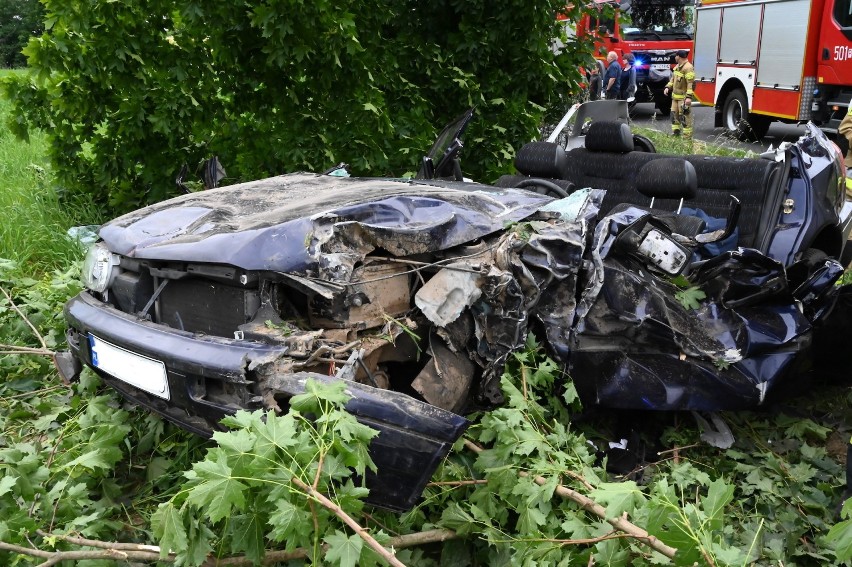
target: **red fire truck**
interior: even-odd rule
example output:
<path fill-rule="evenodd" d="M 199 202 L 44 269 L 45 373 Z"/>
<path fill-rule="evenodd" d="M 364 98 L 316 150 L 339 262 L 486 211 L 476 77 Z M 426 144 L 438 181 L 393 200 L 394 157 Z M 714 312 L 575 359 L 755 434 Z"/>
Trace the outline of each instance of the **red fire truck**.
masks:
<path fill-rule="evenodd" d="M 765 133 L 773 120 L 790 123 L 812 120 L 830 134 L 835 134 L 840 121 L 846 113 L 852 93 L 852 0 L 705 0 L 697 9 L 694 63 L 696 77 L 695 92 L 699 102 L 716 105 L 715 123 L 739 138 L 761 138 Z"/>
<path fill-rule="evenodd" d="M 591 35 L 595 37 L 595 57 L 605 63 L 607 53 L 612 50 L 618 54 L 620 63 L 622 56 L 627 53 L 634 54 L 637 73 L 637 92 L 635 102 L 653 102 L 662 115 L 669 115 L 671 99 L 662 93 L 671 76 L 671 69 L 674 63 L 674 54 L 680 50 L 691 51 L 693 46 L 692 24 L 694 0 L 623 0 L 619 3 L 613 0 L 592 0 L 598 9 L 598 15 L 584 16 L 577 25 L 577 36 Z"/>

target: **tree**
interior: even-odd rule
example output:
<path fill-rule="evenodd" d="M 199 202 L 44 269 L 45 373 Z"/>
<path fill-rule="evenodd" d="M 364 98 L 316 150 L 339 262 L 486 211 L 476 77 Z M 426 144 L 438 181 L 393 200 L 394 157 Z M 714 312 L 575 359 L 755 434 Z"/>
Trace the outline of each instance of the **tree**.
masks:
<path fill-rule="evenodd" d="M 0 67 L 21 67 L 26 65 L 26 60 L 22 52 L 30 37 L 41 35 L 44 30 L 43 20 L 44 12 L 43 7 L 38 0 L 4 0 L 0 5 Z"/>
<path fill-rule="evenodd" d="M 358 0 L 302 2 L 290 0 L 232 0 L 224 2 L 153 0 L 131 3 L 73 0 L 45 0 L 49 29 L 25 49 L 33 75 L 8 79 L 5 86 L 17 109 L 13 130 L 24 137 L 28 128 L 38 126 L 51 133 L 51 157 L 61 183 L 70 190 L 88 192 L 121 211 L 176 194 L 173 179 L 181 163 L 193 164 L 217 154 L 234 182 L 297 170 L 322 170 L 344 160 L 360 175 L 398 175 L 415 171 L 437 128 L 473 104 L 479 113 L 468 134 L 463 166 L 468 174 L 488 182 L 510 169 L 515 147 L 534 138 L 546 108 L 561 107 L 579 78 L 578 69 L 591 47 L 575 42 L 558 54 L 550 46 L 560 32 L 554 17 L 566 5 L 557 0 L 532 5 L 522 0 L 500 2 L 445 0 L 431 2 Z M 569 18 L 577 18 L 581 8 L 568 6 Z"/>

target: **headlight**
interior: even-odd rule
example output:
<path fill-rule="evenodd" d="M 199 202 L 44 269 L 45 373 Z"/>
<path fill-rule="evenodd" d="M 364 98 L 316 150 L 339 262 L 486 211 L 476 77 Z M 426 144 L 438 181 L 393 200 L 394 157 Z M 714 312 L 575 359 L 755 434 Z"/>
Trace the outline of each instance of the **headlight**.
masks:
<path fill-rule="evenodd" d="M 103 243 L 96 243 L 90 247 L 85 258 L 82 270 L 82 277 L 84 286 L 89 289 L 96 292 L 101 293 L 109 288 L 117 272 L 117 267 L 120 261 L 119 257 L 115 254 L 111 253 Z"/>

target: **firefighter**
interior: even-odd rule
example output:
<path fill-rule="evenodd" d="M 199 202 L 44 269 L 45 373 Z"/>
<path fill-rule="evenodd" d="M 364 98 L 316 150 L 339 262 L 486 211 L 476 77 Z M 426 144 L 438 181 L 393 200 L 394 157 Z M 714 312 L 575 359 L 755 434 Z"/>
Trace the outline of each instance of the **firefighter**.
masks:
<path fill-rule="evenodd" d="M 847 169 L 846 190 L 847 196 L 852 197 L 852 177 L 850 177 L 850 173 L 852 173 L 852 105 L 850 105 L 848 112 L 841 122 L 838 128 L 838 134 L 844 136 L 847 141 L 847 150 L 845 158 L 845 165 Z"/>
<path fill-rule="evenodd" d="M 664 89 L 664 94 L 668 95 L 670 91 L 672 97 L 671 114 L 673 135 L 678 136 L 682 134 L 691 139 L 693 130 L 693 117 L 691 113 L 691 106 L 694 95 L 693 88 L 695 76 L 694 68 L 687 58 L 688 54 L 687 50 L 679 50 L 675 56 L 676 65 L 673 71 L 671 79 Z"/>

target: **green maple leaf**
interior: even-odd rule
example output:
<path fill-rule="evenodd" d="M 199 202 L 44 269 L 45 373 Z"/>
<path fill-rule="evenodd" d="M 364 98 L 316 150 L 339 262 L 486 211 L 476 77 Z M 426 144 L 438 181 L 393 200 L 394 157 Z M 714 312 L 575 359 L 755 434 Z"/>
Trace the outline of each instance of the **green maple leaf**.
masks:
<path fill-rule="evenodd" d="M 296 436 L 296 427 L 293 417 L 288 415 L 280 416 L 268 411 L 265 422 L 259 420 L 254 426 L 257 436 L 255 444 L 255 453 L 263 458 L 269 458 L 276 453 L 277 450 L 290 448 L 297 443 Z"/>
<path fill-rule="evenodd" d="M 225 416 L 221 421 L 221 423 L 230 429 L 250 429 L 254 428 L 262 423 L 263 412 L 261 411 L 250 412 L 243 410 L 239 410 L 233 415 Z"/>
<path fill-rule="evenodd" d="M 193 466 L 194 477 L 202 482 L 189 489 L 187 501 L 197 507 L 206 509 L 209 518 L 214 523 L 230 515 L 233 508 L 243 511 L 245 504 L 244 492 L 247 486 L 231 476 L 231 469 L 227 464 L 224 457 L 220 457 L 217 461 L 203 461 Z"/>
<path fill-rule="evenodd" d="M 734 486 L 726 484 L 723 479 L 717 479 L 710 483 L 707 496 L 702 499 L 702 507 L 708 519 L 710 530 L 720 530 L 724 525 L 724 507 L 733 499 L 734 491 Z"/>
<path fill-rule="evenodd" d="M 290 399 L 290 404 L 291 408 L 303 413 L 324 413 L 319 400 L 323 400 L 337 406 L 342 407 L 351 397 L 345 392 L 346 388 L 346 384 L 342 381 L 335 381 L 326 384 L 313 379 L 307 379 L 305 386 L 305 393 L 294 396 Z"/>
<path fill-rule="evenodd" d="M 611 483 L 603 483 L 588 495 L 594 500 L 606 507 L 606 517 L 610 518 L 619 516 L 624 512 L 632 513 L 636 508 L 642 504 L 645 499 L 644 495 L 639 489 L 635 482 L 631 481 Z"/>
<path fill-rule="evenodd" d="M 537 506 L 528 506 L 522 509 L 518 520 L 517 527 L 520 534 L 535 534 L 540 533 L 538 528 L 547 522 L 547 516 L 540 511 Z"/>
<path fill-rule="evenodd" d="M 194 518 L 191 522 L 188 532 L 188 543 L 185 552 L 178 554 L 176 564 L 181 565 L 201 565 L 207 558 L 213 550 L 211 543 L 216 536 L 203 521 L 203 519 Z"/>
<path fill-rule="evenodd" d="M 269 533 L 269 538 L 276 542 L 287 541 L 287 549 L 298 547 L 302 540 L 295 536 L 307 537 L 311 530 L 311 517 L 309 513 L 285 500 L 281 499 L 274 502 L 274 511 L 269 515 L 268 523 L 272 528 Z"/>
<path fill-rule="evenodd" d="M 217 442 L 219 446 L 230 450 L 237 453 L 247 453 L 253 450 L 255 437 L 251 432 L 244 429 L 238 429 L 225 432 L 218 431 L 213 434 L 212 439 Z"/>
<path fill-rule="evenodd" d="M 181 552 L 187 549 L 187 536 L 180 513 L 171 501 L 160 505 L 151 518 L 151 522 L 154 535 L 159 542 L 160 548 L 160 555 L 163 559 L 168 556 L 169 552 Z"/>
<path fill-rule="evenodd" d="M 693 286 L 675 293 L 675 299 L 686 309 L 698 309 L 700 306 L 700 301 L 706 298 L 706 294 L 696 286 Z"/>
<path fill-rule="evenodd" d="M 87 452 L 70 461 L 65 467 L 69 469 L 72 469 L 78 466 L 91 470 L 98 468 L 110 470 L 112 468 L 112 464 L 107 458 L 104 451 L 100 447 Z"/>
<path fill-rule="evenodd" d="M 355 567 L 358 563 L 361 553 L 363 545 L 363 540 L 357 535 L 348 536 L 336 529 L 334 533 L 324 538 L 323 541 L 329 546 L 325 556 L 328 561 L 340 565 L 340 567 Z"/>
<path fill-rule="evenodd" d="M 835 543 L 835 551 L 838 561 L 847 561 L 852 559 L 852 520 L 847 520 L 838 523 L 829 530 L 827 537 L 827 541 Z"/>
<path fill-rule="evenodd" d="M 0 496 L 1 496 L 11 491 L 14 486 L 16 485 L 18 477 L 11 475 L 5 475 L 0 481 Z"/>
<path fill-rule="evenodd" d="M 338 419 L 335 428 L 341 437 L 346 441 L 356 440 L 368 442 L 378 435 L 378 431 L 366 425 L 359 423 L 355 417 L 344 412 L 341 412 L 337 415 Z"/>
<path fill-rule="evenodd" d="M 453 530 L 457 533 L 462 536 L 474 533 L 476 529 L 475 518 L 457 502 L 450 502 L 443 510 L 441 514 L 441 520 L 440 525 Z"/>
<path fill-rule="evenodd" d="M 244 552 L 246 557 L 255 564 L 260 564 L 263 558 L 265 550 L 264 543 L 264 516 L 254 513 L 255 514 L 238 515 L 233 517 L 231 523 L 232 533 L 231 550 L 235 553 Z"/>

